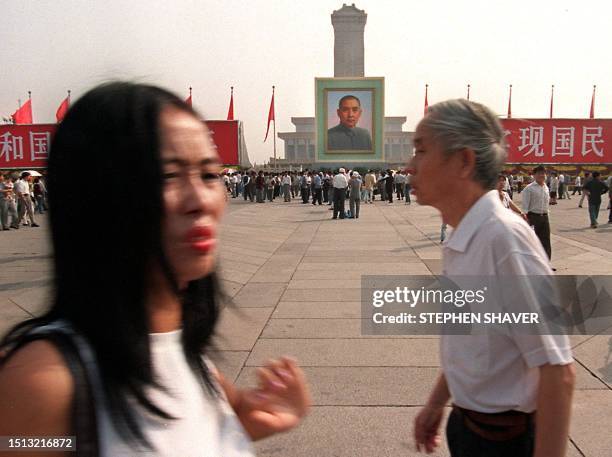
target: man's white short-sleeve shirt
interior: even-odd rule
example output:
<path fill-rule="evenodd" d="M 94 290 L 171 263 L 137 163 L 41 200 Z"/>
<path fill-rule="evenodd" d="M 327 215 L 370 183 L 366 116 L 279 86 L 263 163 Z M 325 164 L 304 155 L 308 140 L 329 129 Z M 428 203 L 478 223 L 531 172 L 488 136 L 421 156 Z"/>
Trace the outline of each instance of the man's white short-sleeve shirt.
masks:
<path fill-rule="evenodd" d="M 454 403 L 461 407 L 485 413 L 493 413 L 511 410 L 531 412 L 536 409 L 537 390 L 539 379 L 539 366 L 547 364 L 560 365 L 573 362 L 568 336 L 534 335 L 512 335 L 490 334 L 486 335 L 442 335 L 441 340 L 441 363 Z M 443 275 L 448 276 L 494 276 L 498 277 L 544 275 L 553 275 L 547 256 L 533 230 L 517 215 L 503 206 L 496 189 L 483 195 L 469 210 L 443 245 Z M 520 293 L 529 294 L 529 284 L 524 284 Z"/>

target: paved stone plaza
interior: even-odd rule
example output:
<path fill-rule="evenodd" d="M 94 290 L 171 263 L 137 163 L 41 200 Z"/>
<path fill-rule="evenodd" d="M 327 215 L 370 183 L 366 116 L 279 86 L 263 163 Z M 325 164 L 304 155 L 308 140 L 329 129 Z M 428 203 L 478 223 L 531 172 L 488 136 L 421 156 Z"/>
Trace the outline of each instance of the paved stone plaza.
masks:
<path fill-rule="evenodd" d="M 231 199 L 222 229 L 221 274 L 226 291 L 234 300 L 234 306 L 224 310 L 216 354 L 223 372 L 242 386 L 254 380 L 254 371 L 268 359 L 285 353 L 296 357 L 308 375 L 314 404 L 311 414 L 297 431 L 266 440 L 257 445 L 260 456 L 416 456 L 411 435 L 413 418 L 425 399 L 438 370 L 438 342 L 436 337 L 376 337 L 360 335 L 360 275 L 365 274 L 434 274 L 440 272 L 439 217 L 431 208 L 383 202 L 362 206 L 360 220 L 332 220 L 327 206 L 302 205 L 299 201 L 256 204 Z M 572 337 L 578 374 L 574 405 L 569 456 L 612 456 L 612 336 Z M 46 305 L 51 269 L 45 217 L 41 217 L 41 228 L 0 233 L 0 332 L 24 318 L 40 313 Z M 553 263 L 559 274 L 612 274 L 612 225 L 607 224 L 607 211 L 602 210 L 599 229 L 589 229 L 587 210 L 577 208 L 577 198 L 552 207 Z M 86 269 L 87 255 L 83 252 L 83 264 L 74 267 Z M 449 455 L 444 447 L 436 455 Z"/>

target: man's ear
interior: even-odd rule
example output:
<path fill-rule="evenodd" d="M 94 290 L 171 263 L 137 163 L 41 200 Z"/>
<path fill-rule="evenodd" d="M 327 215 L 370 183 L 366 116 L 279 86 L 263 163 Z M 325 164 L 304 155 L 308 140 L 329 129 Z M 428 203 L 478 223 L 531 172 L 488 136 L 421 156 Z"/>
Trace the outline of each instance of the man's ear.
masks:
<path fill-rule="evenodd" d="M 465 148 L 457 152 L 456 156 L 459 163 L 458 171 L 461 178 L 469 179 L 472 177 L 475 170 L 476 156 L 475 152 L 469 148 Z"/>

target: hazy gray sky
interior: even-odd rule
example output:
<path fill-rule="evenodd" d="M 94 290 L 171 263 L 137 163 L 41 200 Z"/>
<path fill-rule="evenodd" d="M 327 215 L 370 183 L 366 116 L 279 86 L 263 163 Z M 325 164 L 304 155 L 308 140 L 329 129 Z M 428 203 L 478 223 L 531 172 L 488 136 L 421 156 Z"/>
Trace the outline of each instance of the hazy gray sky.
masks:
<path fill-rule="evenodd" d="M 343 2 L 326 0 L 281 1 L 135 0 L 1 0 L 0 51 L 0 115 L 6 116 L 16 110 L 18 97 L 25 101 L 29 89 L 33 93 L 34 122 L 55 122 L 55 110 L 70 88 L 74 100 L 90 87 L 111 79 L 129 79 L 160 84 L 186 97 L 190 85 L 194 90 L 194 106 L 208 119 L 226 119 L 231 84 L 235 87 L 235 115 L 244 122 L 250 160 L 260 163 L 272 155 L 272 142 L 263 143 L 272 84 L 276 85 L 277 132 L 291 130 L 290 116 L 314 116 L 314 77 L 333 77 L 333 32 L 329 15 Z M 429 103 L 465 95 L 468 81 L 472 86 L 471 98 L 489 105 L 499 113 L 506 113 L 509 83 L 513 84 L 513 116 L 518 117 L 548 117 L 551 84 L 555 84 L 555 117 L 587 117 L 593 84 L 597 84 L 596 117 L 612 117 L 612 60 L 608 55 L 612 41 L 612 4 L 607 1 L 570 1 L 566 0 L 462 1 L 458 0 L 416 1 L 364 0 L 355 3 L 368 14 L 365 36 L 365 76 L 386 76 L 385 115 L 407 115 L 406 130 L 412 130 L 423 112 L 424 84 L 430 83 Z M 284 142 L 277 140 L 279 152 Z"/>

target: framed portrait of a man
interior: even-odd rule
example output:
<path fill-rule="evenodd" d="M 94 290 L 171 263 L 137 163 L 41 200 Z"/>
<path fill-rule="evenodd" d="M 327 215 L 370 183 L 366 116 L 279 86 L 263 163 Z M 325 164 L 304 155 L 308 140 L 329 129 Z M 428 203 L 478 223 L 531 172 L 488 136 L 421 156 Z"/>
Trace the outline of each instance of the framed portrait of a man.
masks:
<path fill-rule="evenodd" d="M 327 147 L 329 151 L 347 150 L 372 151 L 372 102 L 373 90 L 336 90 L 327 90 L 327 93 Z"/>
<path fill-rule="evenodd" d="M 382 139 L 384 115 L 384 78 L 316 78 L 316 91 L 317 157 L 318 161 L 332 161 L 352 159 L 378 161 L 382 160 Z"/>

